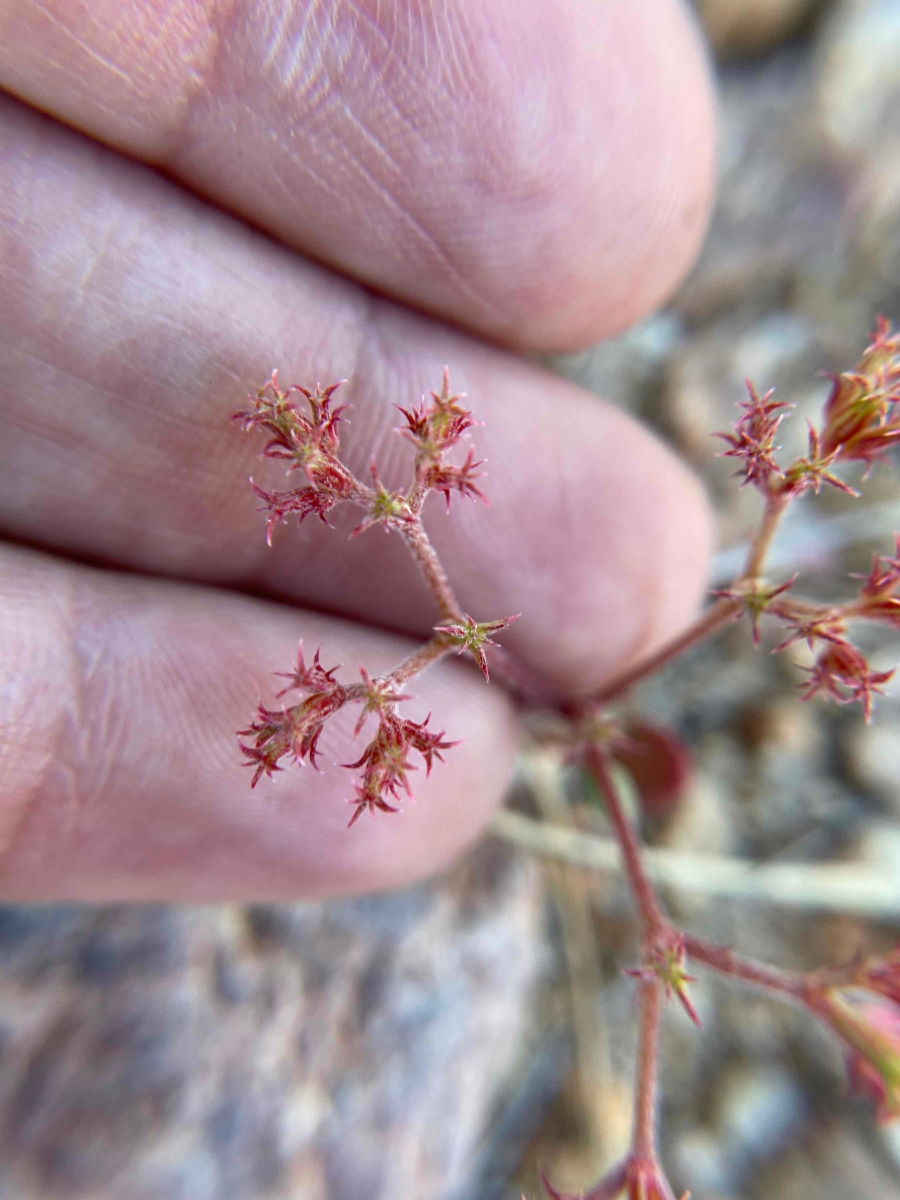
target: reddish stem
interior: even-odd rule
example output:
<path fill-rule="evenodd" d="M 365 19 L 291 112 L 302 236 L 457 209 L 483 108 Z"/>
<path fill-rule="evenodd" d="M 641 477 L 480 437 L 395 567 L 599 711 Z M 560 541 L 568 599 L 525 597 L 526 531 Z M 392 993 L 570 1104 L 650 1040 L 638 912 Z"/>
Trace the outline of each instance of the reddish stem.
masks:
<path fill-rule="evenodd" d="M 428 667 L 455 649 L 454 645 L 446 636 L 438 634 L 413 653 L 383 678 L 383 682 L 399 688 Z"/>
<path fill-rule="evenodd" d="M 596 705 L 606 704 L 619 698 L 639 682 L 666 666 L 689 648 L 709 636 L 742 611 L 743 605 L 739 598 L 723 597 L 711 606 L 681 635 L 648 658 L 638 662 L 635 666 L 614 679 L 604 688 L 592 696 L 589 703 Z M 759 578 L 767 554 L 783 514 L 791 499 L 791 495 L 776 492 L 768 495 L 762 519 L 753 537 L 743 572 L 732 585 L 736 590 L 741 584 Z"/>
<path fill-rule="evenodd" d="M 666 666 L 694 644 L 703 640 L 729 621 L 739 615 L 742 610 L 742 602 L 737 599 L 724 598 L 715 602 L 681 635 L 648 658 L 640 661 L 631 668 L 614 679 L 602 689 L 591 697 L 589 703 L 593 705 L 603 705 L 618 699 L 639 682 Z"/>
<path fill-rule="evenodd" d="M 640 986 L 641 1011 L 631 1153 L 632 1157 L 653 1164 L 657 1158 L 657 1145 L 656 1122 L 658 1079 L 658 1048 L 662 1001 L 661 987 L 658 979 L 644 979 Z"/>
<path fill-rule="evenodd" d="M 405 524 L 400 531 L 419 567 L 438 608 L 440 622 L 445 624 L 462 622 L 463 614 L 444 570 L 419 518 Z"/>
<path fill-rule="evenodd" d="M 649 935 L 666 927 L 668 923 L 661 909 L 655 890 L 648 877 L 644 866 L 639 839 L 624 811 L 615 786 L 610 776 L 606 757 L 602 749 L 596 745 L 590 745 L 587 751 L 587 763 L 601 793 L 623 857 L 626 876 L 638 910 L 645 939 Z"/>
<path fill-rule="evenodd" d="M 764 514 L 752 540 L 740 582 L 758 578 L 762 573 L 766 557 L 782 516 L 792 497 L 791 493 L 772 492 L 767 496 Z"/>
<path fill-rule="evenodd" d="M 692 961 L 701 963 L 721 974 L 799 1000 L 805 1000 L 809 987 L 805 974 L 780 969 L 737 955 L 728 947 L 724 947 L 689 934 L 682 934 L 685 953 Z"/>

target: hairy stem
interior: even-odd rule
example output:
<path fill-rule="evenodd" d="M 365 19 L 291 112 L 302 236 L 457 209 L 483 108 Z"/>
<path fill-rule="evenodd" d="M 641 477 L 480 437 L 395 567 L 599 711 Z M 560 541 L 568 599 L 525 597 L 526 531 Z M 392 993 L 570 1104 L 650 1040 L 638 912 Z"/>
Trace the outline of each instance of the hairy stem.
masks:
<path fill-rule="evenodd" d="M 420 460 L 417 455 L 414 481 L 405 496 L 411 510 L 418 516 L 421 512 L 428 494 L 428 489 L 421 482 L 419 476 Z"/>
<path fill-rule="evenodd" d="M 685 952 L 692 961 L 701 963 L 727 977 L 799 1000 L 805 999 L 809 985 L 805 975 L 801 973 L 779 969 L 735 954 L 731 949 L 688 934 L 682 934 Z"/>
<path fill-rule="evenodd" d="M 437 554 L 426 533 L 420 519 L 406 523 L 400 532 L 418 565 L 437 605 L 440 621 L 445 624 L 462 622 L 463 618 L 461 609 Z"/>
<path fill-rule="evenodd" d="M 649 1162 L 655 1162 L 657 1157 L 656 1117 L 658 1081 L 658 1049 L 662 999 L 660 982 L 656 979 L 642 980 L 640 994 L 641 1012 L 631 1154 L 636 1158 Z"/>
<path fill-rule="evenodd" d="M 414 652 L 384 677 L 382 681 L 399 688 L 434 663 L 454 650 L 454 644 L 446 635 L 438 634 Z"/>
<path fill-rule="evenodd" d="M 791 498 L 788 494 L 775 492 L 768 495 L 762 519 L 752 539 L 743 573 L 738 583 L 758 578 L 762 573 L 766 558 L 782 516 Z"/>

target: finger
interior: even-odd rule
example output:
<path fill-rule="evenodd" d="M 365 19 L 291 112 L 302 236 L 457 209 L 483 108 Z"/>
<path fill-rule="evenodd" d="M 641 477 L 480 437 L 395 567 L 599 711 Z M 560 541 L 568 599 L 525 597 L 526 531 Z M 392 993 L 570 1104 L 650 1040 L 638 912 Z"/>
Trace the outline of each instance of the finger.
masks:
<path fill-rule="evenodd" d="M 326 382 L 350 375 L 345 397 L 353 406 L 342 451 L 360 476 L 375 456 L 387 485 L 400 487 L 410 475 L 410 447 L 395 434 L 396 404 L 407 405 L 437 383 L 445 361 L 485 425 L 475 431 L 476 456 L 488 458 L 490 509 L 457 498 L 449 518 L 432 499 L 424 515 L 466 609 L 482 619 L 523 612 L 507 641 L 534 666 L 573 691 L 592 686 L 688 620 L 704 583 L 709 537 L 707 516 L 696 482 L 647 432 L 619 412 L 530 366 L 379 300 L 286 252 L 152 174 L 16 105 L 8 104 L 0 128 L 0 221 L 5 269 L 0 298 L 0 399 L 4 436 L 0 442 L 0 527 L 7 535 L 74 556 L 271 594 L 421 636 L 434 624 L 434 608 L 403 546 L 376 530 L 347 544 L 357 513 L 337 518 L 335 531 L 308 520 L 301 529 L 279 528 L 271 551 L 246 477 L 253 472 L 264 487 L 283 479 L 278 465 L 255 462 L 260 444 L 240 433 L 228 418 L 277 363 L 285 380 Z"/>
<path fill-rule="evenodd" d="M 463 743 L 445 752 L 447 762 L 413 775 L 415 800 L 399 813 L 363 817 L 348 831 L 354 773 L 326 762 L 321 770 L 292 768 L 250 791 L 248 773 L 242 771 L 234 729 L 246 727 L 258 697 L 273 704 L 273 670 L 290 669 L 300 635 L 309 647 L 321 644 L 325 664 L 346 663 L 339 676 L 351 681 L 361 660 L 371 671 L 388 669 L 412 649 L 410 643 L 354 625 L 200 587 L 110 574 L 7 547 L 0 550 L 4 592 L 0 606 L 0 888 L 3 898 L 79 901 L 277 899 L 355 892 L 394 886 L 437 869 L 476 836 L 510 781 L 516 734 L 504 695 L 455 663 L 439 665 L 415 681 L 416 701 L 403 703 L 404 715 L 419 721 L 433 708 L 432 724 Z M 340 712 L 331 719 L 320 742 L 326 759 L 345 762 L 362 750 L 351 738 L 357 713 Z"/>
<path fill-rule="evenodd" d="M 0 86 L 127 153 L 167 168 L 174 176 L 292 245 L 387 293 L 497 339 L 541 349 L 567 348 L 623 328 L 664 298 L 691 263 L 706 223 L 711 186 L 712 124 L 707 72 L 687 8 L 680 0 L 606 0 L 452 0 L 447 4 L 299 3 L 290 0 L 170 1 L 124 0 L 11 0 L 0 11 Z"/>

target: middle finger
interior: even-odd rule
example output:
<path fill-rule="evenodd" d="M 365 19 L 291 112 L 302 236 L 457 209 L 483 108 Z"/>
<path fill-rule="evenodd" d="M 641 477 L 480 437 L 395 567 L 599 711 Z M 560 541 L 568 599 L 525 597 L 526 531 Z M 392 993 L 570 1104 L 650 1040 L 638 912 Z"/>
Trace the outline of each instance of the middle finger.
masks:
<path fill-rule="evenodd" d="M 392 404 L 409 402 L 437 383 L 445 361 L 487 425 L 475 431 L 478 456 L 489 458 L 491 510 L 458 501 L 450 521 L 434 506 L 425 518 L 467 609 L 484 617 L 525 611 L 508 641 L 536 667 L 576 688 L 592 685 L 686 619 L 700 592 L 708 542 L 706 518 L 695 482 L 650 435 L 617 411 L 519 361 L 372 296 L 253 232 L 144 169 L 8 100 L 0 103 L 0 233 L 5 287 L 0 302 L 3 441 L 0 447 L 0 529 L 13 537 L 82 558 L 273 594 L 420 635 L 434 623 L 431 605 L 401 545 L 372 533 L 349 545 L 323 526 L 279 531 L 270 552 L 246 481 L 259 446 L 240 436 L 227 417 L 276 364 L 286 380 L 327 382 L 350 375 L 346 398 L 354 405 L 346 442 L 348 465 L 363 474 L 374 453 L 387 484 L 399 485 L 409 463 Z"/>

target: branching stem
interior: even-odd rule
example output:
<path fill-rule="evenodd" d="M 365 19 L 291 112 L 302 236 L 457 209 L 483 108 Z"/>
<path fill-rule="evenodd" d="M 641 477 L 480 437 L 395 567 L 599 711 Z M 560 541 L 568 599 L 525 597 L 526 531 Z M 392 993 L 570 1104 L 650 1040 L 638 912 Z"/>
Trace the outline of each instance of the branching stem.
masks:
<path fill-rule="evenodd" d="M 444 624 L 457 623 L 463 621 L 463 613 L 436 552 L 426 533 L 422 521 L 418 518 L 403 525 L 400 532 L 417 563 L 436 603 L 439 615 L 439 622 Z"/>
<path fill-rule="evenodd" d="M 704 640 L 742 612 L 742 604 L 739 598 L 724 597 L 712 605 L 682 634 L 613 680 L 591 698 L 590 704 L 603 705 L 620 698 L 638 683 L 666 666 L 692 646 Z M 734 590 L 760 577 L 768 551 L 790 498 L 787 494 L 774 492 L 769 494 L 761 521 L 752 539 L 744 569 L 732 586 Z"/>
<path fill-rule="evenodd" d="M 731 949 L 688 934 L 682 934 L 686 954 L 694 962 L 701 963 L 720 974 L 736 980 L 802 1001 L 805 997 L 809 987 L 807 978 L 803 973 L 779 969 L 735 954 Z"/>
<path fill-rule="evenodd" d="M 740 600 L 724 598 L 715 602 L 680 636 L 662 647 L 649 658 L 641 660 L 631 668 L 616 678 L 591 697 L 590 703 L 594 705 L 605 705 L 621 697 L 639 682 L 655 673 L 676 659 L 686 650 L 705 639 L 725 624 L 739 615 L 742 608 Z"/>

